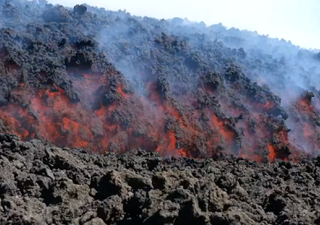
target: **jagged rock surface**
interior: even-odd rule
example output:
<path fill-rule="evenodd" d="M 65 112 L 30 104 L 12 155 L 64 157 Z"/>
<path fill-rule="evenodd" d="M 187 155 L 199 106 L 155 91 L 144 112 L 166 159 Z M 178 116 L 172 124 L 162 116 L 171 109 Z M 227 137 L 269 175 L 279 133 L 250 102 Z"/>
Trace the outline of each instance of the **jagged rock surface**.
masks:
<path fill-rule="evenodd" d="M 320 192 L 319 188 L 320 158 L 305 161 L 298 164 L 280 161 L 272 164 L 257 163 L 234 157 L 222 155 L 214 159 L 196 160 L 185 158 L 162 158 L 158 154 L 141 151 L 131 151 L 119 156 L 109 153 L 105 155 L 94 155 L 78 149 L 63 149 L 46 145 L 39 141 L 22 142 L 16 135 L 0 135 L 0 224 L 107 224 L 111 225 L 134 224 L 234 224 L 320 224 Z"/>

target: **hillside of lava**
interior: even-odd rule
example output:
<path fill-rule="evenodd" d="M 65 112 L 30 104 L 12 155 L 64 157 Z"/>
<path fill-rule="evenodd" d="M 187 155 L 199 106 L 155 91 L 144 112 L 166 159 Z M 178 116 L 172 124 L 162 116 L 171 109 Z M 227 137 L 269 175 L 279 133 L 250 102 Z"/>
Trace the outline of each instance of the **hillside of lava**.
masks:
<path fill-rule="evenodd" d="M 0 121 L 0 133 L 16 133 L 23 140 L 39 139 L 46 143 L 60 147 L 79 148 L 98 153 L 113 152 L 118 154 L 135 149 L 156 152 L 163 156 L 181 156 L 193 158 L 208 158 L 222 152 L 261 162 L 273 161 L 277 159 L 298 161 L 301 157 L 318 155 L 320 151 L 320 127 L 319 57 L 313 52 L 301 49 L 284 40 L 272 39 L 252 32 L 227 29 L 220 24 L 209 26 L 180 19 L 164 20 L 133 16 L 123 11 L 114 12 L 79 4 L 72 9 L 45 3 L 47 2 L 11 1 L 0 1 Z"/>

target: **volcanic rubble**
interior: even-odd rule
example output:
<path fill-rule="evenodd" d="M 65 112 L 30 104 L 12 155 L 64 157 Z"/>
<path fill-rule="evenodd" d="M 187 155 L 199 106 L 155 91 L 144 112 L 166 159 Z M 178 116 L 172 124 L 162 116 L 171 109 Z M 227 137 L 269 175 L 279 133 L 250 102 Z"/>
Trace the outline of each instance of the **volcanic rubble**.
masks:
<path fill-rule="evenodd" d="M 320 212 L 318 208 L 320 125 L 320 91 L 314 79 L 320 74 L 318 54 L 300 49 L 288 42 L 270 39 L 252 32 L 224 28 L 221 24 L 208 27 L 201 23 L 193 23 L 177 18 L 166 20 L 132 16 L 124 11 L 114 12 L 78 4 L 72 9 L 49 4 L 45 1 L 0 0 L 0 186 L 0 224 L 307 224 L 320 223 Z M 295 85 L 296 76 L 302 79 L 304 86 Z"/>
<path fill-rule="evenodd" d="M 52 147 L 35 140 L 24 142 L 14 135 L 0 135 L 0 182 L 1 204 L 0 224 L 176 224 L 320 224 L 320 192 L 319 188 L 320 176 L 320 157 L 298 163 L 281 161 L 265 164 L 251 161 L 234 156 L 221 154 L 209 159 L 198 160 L 179 157 L 160 157 L 158 153 L 135 150 L 119 155 L 108 153 L 103 155 L 89 154 L 84 150 Z"/>

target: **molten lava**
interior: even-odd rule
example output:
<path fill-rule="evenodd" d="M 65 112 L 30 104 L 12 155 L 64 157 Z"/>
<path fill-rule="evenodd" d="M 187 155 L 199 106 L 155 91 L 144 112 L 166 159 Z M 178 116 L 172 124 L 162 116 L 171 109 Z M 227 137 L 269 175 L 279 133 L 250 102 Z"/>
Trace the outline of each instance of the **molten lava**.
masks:
<path fill-rule="evenodd" d="M 268 160 L 273 161 L 277 158 L 288 160 L 288 153 L 281 153 L 286 146 L 292 149 L 297 149 L 297 145 L 288 131 L 280 126 L 274 127 L 276 123 L 274 118 L 267 113 L 275 111 L 276 103 L 267 100 L 265 104 L 257 103 L 249 98 L 242 99 L 247 106 L 226 101 L 220 96 L 221 108 L 229 118 L 222 115 L 216 108 L 197 108 L 197 101 L 192 95 L 186 94 L 180 97 L 174 98 L 160 92 L 156 82 L 152 81 L 147 82 L 145 88 L 146 95 L 131 93 L 127 92 L 125 84 L 119 83 L 110 84 L 108 76 L 95 74 L 72 75 L 72 85 L 78 96 L 78 101 L 71 100 L 66 90 L 55 84 L 48 88 L 34 89 L 24 83 L 17 87 L 14 92 L 17 99 L 23 99 L 21 103 L 11 103 L 0 108 L 1 112 L 0 118 L 7 130 L 16 133 L 24 140 L 38 138 L 61 147 L 82 148 L 101 153 L 108 151 L 121 153 L 137 147 L 150 151 L 156 151 L 163 155 L 190 157 L 209 157 L 222 150 L 229 153 L 253 160 L 260 161 Z M 315 143 L 315 133 L 318 129 L 310 120 L 315 110 L 309 101 L 301 100 L 297 104 L 295 109 L 301 117 L 299 121 L 303 124 L 298 130 L 309 143 Z M 23 107 L 23 101 L 29 101 L 28 107 Z M 269 144 L 264 145 L 262 139 Z M 317 143 L 311 147 L 318 147 Z M 210 90 L 214 96 L 215 91 Z"/>
<path fill-rule="evenodd" d="M 273 145 L 272 144 L 268 144 L 269 156 L 269 160 L 272 161 L 275 159 L 275 149 Z"/>
<path fill-rule="evenodd" d="M 292 130 L 289 134 L 290 143 L 292 143 L 299 151 L 307 152 L 312 155 L 319 155 L 320 151 L 320 145 L 319 147 L 320 139 L 320 111 L 315 107 L 315 103 L 318 102 L 319 98 L 320 97 L 316 96 L 313 102 L 310 96 L 306 95 L 300 99 L 293 105 L 291 109 L 292 117 L 290 121 Z"/>

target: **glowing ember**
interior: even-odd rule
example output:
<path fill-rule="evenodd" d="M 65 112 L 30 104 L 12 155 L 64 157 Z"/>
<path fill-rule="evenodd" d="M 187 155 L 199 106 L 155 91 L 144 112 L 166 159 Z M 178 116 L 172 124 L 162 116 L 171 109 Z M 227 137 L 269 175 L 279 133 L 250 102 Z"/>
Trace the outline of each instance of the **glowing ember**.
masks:
<path fill-rule="evenodd" d="M 2 113 L 0 117 L 7 129 L 17 134 L 24 140 L 39 138 L 61 147 L 66 146 L 76 148 L 82 148 L 101 153 L 108 151 L 113 151 L 120 153 L 135 148 L 142 148 L 149 151 L 156 151 L 163 155 L 190 157 L 209 157 L 221 150 L 245 158 L 262 162 L 265 158 L 264 152 L 259 153 L 256 149 L 261 149 L 261 139 L 270 141 L 275 138 L 284 146 L 289 146 L 293 149 L 298 149 L 288 136 L 288 131 L 279 127 L 275 129 L 271 125 L 276 121 L 263 113 L 274 110 L 276 103 L 268 101 L 264 104 L 256 103 L 248 98 L 243 100 L 252 111 L 247 111 L 233 102 L 221 101 L 221 107 L 230 118 L 225 118 L 219 115 L 215 109 L 206 108 L 189 111 L 185 108 L 197 107 L 197 100 L 191 96 L 185 95 L 180 97 L 186 105 L 181 106 L 178 100 L 161 95 L 156 82 L 147 82 L 146 87 L 146 96 L 126 93 L 124 85 L 118 84 L 109 88 L 107 76 L 85 74 L 72 77 L 73 85 L 78 94 L 79 101 L 72 101 L 64 89 L 56 85 L 51 88 L 37 90 L 31 95 L 24 94 L 30 91 L 30 87 L 24 84 L 14 91 L 16 95 L 29 98 L 30 104 L 28 108 L 24 108 L 16 104 L 10 104 L 1 108 Z M 314 126 L 309 122 L 311 118 L 303 118 L 302 122 L 301 131 L 305 139 L 314 141 Z M 270 162 L 278 157 L 286 160 L 289 155 L 278 152 L 282 149 L 274 145 L 268 143 L 267 148 L 269 152 L 267 158 Z M 314 110 L 309 101 L 301 100 L 297 105 L 300 111 L 311 115 Z"/>
<path fill-rule="evenodd" d="M 273 145 L 272 144 L 268 144 L 269 156 L 269 160 L 272 161 L 275 159 L 275 149 Z"/>

